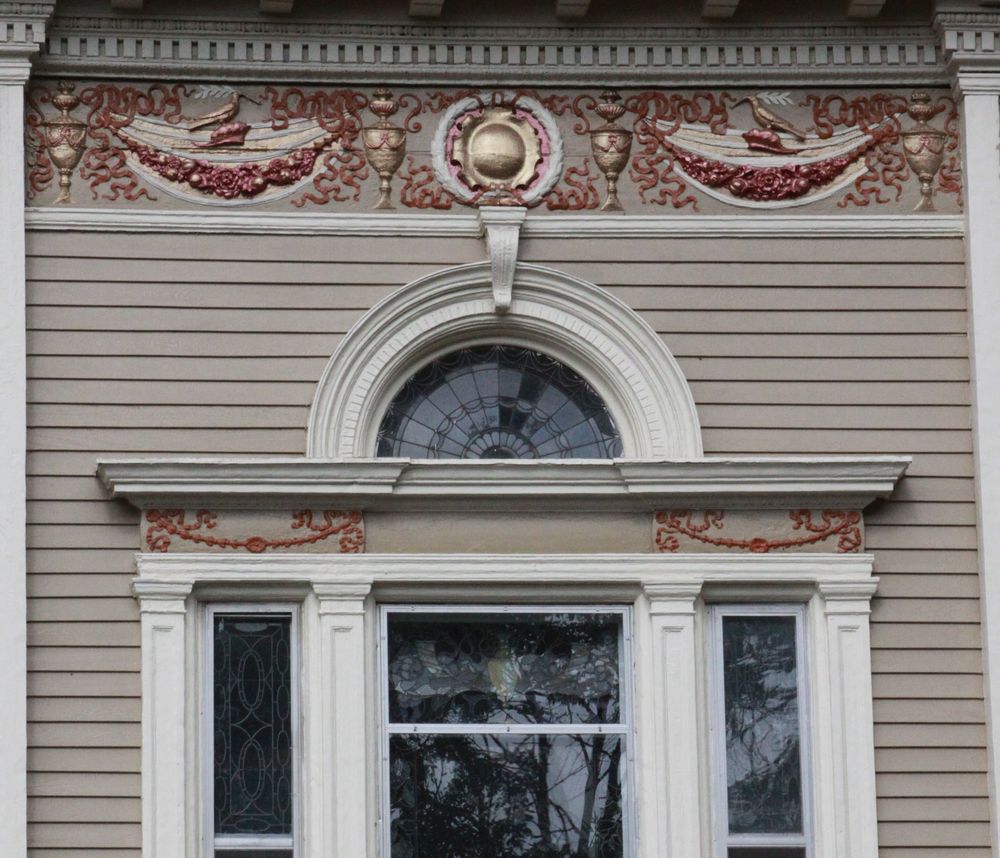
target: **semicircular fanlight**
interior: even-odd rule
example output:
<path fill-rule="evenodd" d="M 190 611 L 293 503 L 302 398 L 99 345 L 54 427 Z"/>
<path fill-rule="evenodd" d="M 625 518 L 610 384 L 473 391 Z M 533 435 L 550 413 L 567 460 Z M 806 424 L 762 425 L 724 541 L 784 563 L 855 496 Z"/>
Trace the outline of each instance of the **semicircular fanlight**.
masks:
<path fill-rule="evenodd" d="M 516 346 L 490 345 L 464 348 L 437 359 L 418 371 L 406 382 L 387 409 L 378 432 L 377 455 L 381 457 L 483 459 L 612 458 L 622 455 L 622 441 L 609 411 L 595 389 L 572 369 L 541 353 Z"/>

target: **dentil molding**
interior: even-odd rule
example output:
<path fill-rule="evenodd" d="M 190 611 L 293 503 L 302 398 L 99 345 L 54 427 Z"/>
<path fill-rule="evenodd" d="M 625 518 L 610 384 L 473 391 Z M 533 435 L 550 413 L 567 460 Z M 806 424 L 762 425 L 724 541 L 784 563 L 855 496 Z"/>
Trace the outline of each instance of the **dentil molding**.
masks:
<path fill-rule="evenodd" d="M 717 28 L 429 26 L 418 24 L 337 24 L 333 23 L 107 17 L 60 17 L 54 20 L 38 69 L 42 74 L 227 80 L 251 77 L 325 83 L 337 75 L 356 81 L 401 84 L 454 82 L 469 86 L 544 80 L 551 83 L 621 86 L 670 82 L 731 85 L 746 82 L 748 72 L 760 83 L 796 85 L 808 80 L 909 84 L 946 82 L 947 74 L 936 33 L 929 27 L 825 26 Z"/>

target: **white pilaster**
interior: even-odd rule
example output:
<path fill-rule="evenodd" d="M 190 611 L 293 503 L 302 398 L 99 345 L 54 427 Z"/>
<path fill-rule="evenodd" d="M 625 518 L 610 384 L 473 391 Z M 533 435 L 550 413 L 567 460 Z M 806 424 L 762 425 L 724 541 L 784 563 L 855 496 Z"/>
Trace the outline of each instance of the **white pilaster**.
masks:
<path fill-rule="evenodd" d="M 816 753 L 814 764 L 821 768 L 820 760 L 828 760 L 832 764 L 815 773 L 819 793 L 816 803 L 818 854 L 827 858 L 878 858 L 878 842 L 874 746 L 874 726 L 869 627 L 870 600 L 877 586 L 876 578 L 864 582 L 819 584 L 822 616 L 815 619 L 826 627 L 816 632 L 825 635 L 825 647 L 817 645 L 819 657 L 814 665 L 817 691 L 814 735 L 818 743 L 830 741 L 830 753 Z"/>
<path fill-rule="evenodd" d="M 1000 843 L 1000 799 L 997 788 L 1000 769 L 1000 531 L 995 524 L 1000 520 L 1000 242 L 996 241 L 1000 215 L 1000 61 L 996 61 L 993 72 L 978 65 L 964 71 L 960 65 L 956 79 L 962 122 L 967 228 L 966 247 L 974 442 L 985 693 L 987 710 L 992 830 L 993 842 Z"/>
<path fill-rule="evenodd" d="M 0 31 L 4 34 L 0 49 L 0 250 L 0 342 L 3 352 L 0 361 L 0 435 L 4 438 L 0 455 L 0 554 L 4 559 L 0 577 L 0 686 L 0 737 L 0 844 L 5 855 L 24 856 L 27 850 L 27 713 L 26 492 L 26 380 L 24 168 L 24 87 L 30 73 L 30 57 L 44 38 L 44 25 L 55 3 L 35 3 L 18 10 L 14 4 L 4 4 L 0 12 Z"/>
<path fill-rule="evenodd" d="M 369 828 L 369 762 L 367 755 L 374 714 L 368 711 L 369 692 L 366 681 L 367 643 L 365 624 L 365 601 L 371 590 L 371 581 L 354 579 L 312 585 L 318 601 L 320 697 L 313 705 L 319 704 L 322 717 L 309 728 L 322 730 L 322 735 L 315 735 L 314 746 L 321 751 L 320 765 L 316 770 L 320 787 L 314 791 L 311 816 L 307 824 L 312 840 L 306 850 L 309 855 L 363 856 L 370 853 L 371 832 Z"/>
<path fill-rule="evenodd" d="M 646 769 L 652 776 L 650 785 L 655 784 L 655 814 L 647 813 L 642 839 L 644 858 L 690 858 L 701 854 L 701 806 L 697 666 L 695 626 L 695 601 L 701 591 L 701 582 L 648 583 L 643 587 L 649 603 L 653 673 L 652 765 Z"/>
<path fill-rule="evenodd" d="M 187 713 L 185 663 L 186 640 L 185 629 L 186 601 L 192 590 L 191 582 L 149 582 L 136 579 L 132 588 L 138 600 L 141 620 L 142 746 L 142 820 L 143 858 L 177 858 L 178 844 L 186 843 L 186 810 L 187 796 L 185 727 Z"/>

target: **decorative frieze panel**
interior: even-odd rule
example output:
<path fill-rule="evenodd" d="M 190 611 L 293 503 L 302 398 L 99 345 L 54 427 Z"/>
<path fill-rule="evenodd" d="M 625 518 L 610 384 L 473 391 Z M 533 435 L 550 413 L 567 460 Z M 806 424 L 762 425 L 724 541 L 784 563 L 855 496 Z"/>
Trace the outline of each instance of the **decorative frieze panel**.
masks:
<path fill-rule="evenodd" d="M 27 194 L 32 204 L 164 208 L 256 206 L 276 211 L 314 210 L 350 212 L 364 210 L 456 211 L 486 205 L 524 205 L 542 214 L 603 209 L 634 214 L 714 214 L 805 208 L 811 213 L 960 211 L 958 114 L 946 91 L 639 90 L 375 89 L 234 85 L 222 83 L 116 84 L 42 81 L 31 88 L 26 122 L 28 137 Z"/>
<path fill-rule="evenodd" d="M 162 553 L 184 551 L 228 550 L 258 554 L 273 550 L 316 551 L 327 553 L 359 553 L 364 551 L 365 537 L 363 515 L 357 511 L 321 510 L 301 510 L 290 513 L 253 513 L 229 509 L 221 514 L 207 509 L 187 510 L 179 509 L 149 509 L 144 513 L 143 550 Z"/>
<path fill-rule="evenodd" d="M 719 509 L 698 510 L 664 510 L 654 514 L 654 539 L 656 550 L 661 553 L 730 552 L 767 553 L 778 551 L 808 551 L 846 553 L 857 553 L 863 549 L 863 524 L 861 511 L 855 510 L 820 510 L 800 509 L 788 511 L 727 511 Z"/>

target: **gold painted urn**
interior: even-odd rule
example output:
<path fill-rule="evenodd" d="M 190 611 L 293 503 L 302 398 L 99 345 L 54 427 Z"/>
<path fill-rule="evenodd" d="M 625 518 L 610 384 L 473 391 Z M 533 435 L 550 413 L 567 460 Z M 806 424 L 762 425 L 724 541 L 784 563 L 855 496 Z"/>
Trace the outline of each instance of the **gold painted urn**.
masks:
<path fill-rule="evenodd" d="M 391 179 L 402 163 L 406 150 L 406 132 L 404 128 L 393 126 L 388 119 L 399 110 L 399 106 L 388 89 L 380 88 L 375 91 L 368 107 L 377 118 L 374 125 L 363 129 L 362 134 L 367 160 L 378 175 L 380 180 L 378 200 L 372 208 L 382 210 L 390 210 L 394 208 L 391 201 Z"/>
<path fill-rule="evenodd" d="M 73 172 L 79 163 L 84 152 L 87 127 L 85 123 L 70 116 L 70 112 L 80 104 L 80 98 L 74 94 L 74 85 L 66 81 L 59 81 L 58 92 L 52 99 L 53 105 L 60 111 L 59 115 L 41 123 L 46 149 L 53 163 L 59 172 L 59 194 L 54 202 L 67 205 L 72 202 L 70 192 Z"/>
<path fill-rule="evenodd" d="M 913 128 L 900 134 L 907 162 L 920 181 L 921 199 L 913 210 L 920 212 L 935 212 L 932 183 L 942 164 L 948 137 L 947 132 L 928 126 L 928 120 L 937 112 L 931 104 L 930 96 L 925 92 L 913 92 L 907 114 L 915 121 Z"/>
<path fill-rule="evenodd" d="M 618 195 L 618 178 L 628 163 L 632 142 L 632 133 L 616 123 L 625 114 L 625 107 L 621 103 L 621 97 L 616 91 L 605 91 L 600 96 L 602 100 L 594 109 L 604 121 L 603 125 L 590 131 L 592 152 L 598 167 L 607 181 L 607 196 L 600 210 L 609 211 L 623 211 Z"/>

